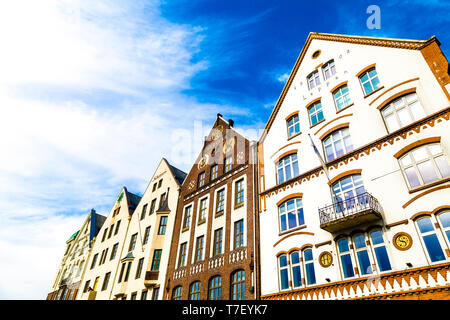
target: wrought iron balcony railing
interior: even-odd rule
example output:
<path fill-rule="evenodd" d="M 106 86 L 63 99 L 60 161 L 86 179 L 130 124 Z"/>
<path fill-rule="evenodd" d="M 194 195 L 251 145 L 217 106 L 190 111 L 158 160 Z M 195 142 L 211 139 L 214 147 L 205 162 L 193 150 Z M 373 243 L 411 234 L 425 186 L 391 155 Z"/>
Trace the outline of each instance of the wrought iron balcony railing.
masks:
<path fill-rule="evenodd" d="M 372 221 L 382 218 L 382 208 L 377 199 L 370 194 L 366 192 L 354 197 L 339 201 L 337 201 L 333 204 L 319 209 L 319 215 L 321 228 L 331 232 L 348 227 L 352 227 L 361 223 Z"/>

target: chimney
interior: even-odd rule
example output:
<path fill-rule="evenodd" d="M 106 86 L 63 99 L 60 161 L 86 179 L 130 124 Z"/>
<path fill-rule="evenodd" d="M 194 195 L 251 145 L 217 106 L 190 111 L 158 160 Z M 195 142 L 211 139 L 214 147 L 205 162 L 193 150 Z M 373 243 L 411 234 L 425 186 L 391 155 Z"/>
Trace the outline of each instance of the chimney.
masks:
<path fill-rule="evenodd" d="M 231 119 L 228 120 L 230 127 L 233 127 L 234 125 L 234 121 Z"/>
<path fill-rule="evenodd" d="M 221 113 L 217 113 L 217 118 L 220 117 L 222 117 L 222 114 Z"/>

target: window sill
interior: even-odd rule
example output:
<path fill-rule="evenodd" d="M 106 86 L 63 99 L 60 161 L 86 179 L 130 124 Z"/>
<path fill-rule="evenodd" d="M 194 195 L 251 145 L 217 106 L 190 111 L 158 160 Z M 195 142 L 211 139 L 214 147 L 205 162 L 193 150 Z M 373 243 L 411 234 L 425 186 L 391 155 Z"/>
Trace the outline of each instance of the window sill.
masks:
<path fill-rule="evenodd" d="M 278 236 L 283 236 L 295 231 L 301 230 L 306 228 L 308 226 L 305 224 L 285 231 L 279 232 Z"/>
<path fill-rule="evenodd" d="M 337 114 L 353 106 L 355 104 L 353 103 L 352 103 L 347 106 L 337 111 L 336 110 L 336 114 Z"/>
<path fill-rule="evenodd" d="M 215 217 L 216 218 L 222 216 L 223 216 L 224 212 L 224 210 L 220 210 L 222 211 L 216 212 Z"/>
<path fill-rule="evenodd" d="M 199 220 L 197 224 L 198 225 L 204 224 L 206 221 L 206 219 L 202 219 L 204 220 Z"/>
<path fill-rule="evenodd" d="M 184 232 L 189 230 L 189 227 L 184 227 L 186 228 L 183 228 L 181 232 L 183 233 Z"/>
<path fill-rule="evenodd" d="M 384 87 L 385 86 L 381 86 L 381 87 L 375 90 L 370 93 L 365 95 L 364 98 L 364 99 L 383 89 Z"/>
<path fill-rule="evenodd" d="M 244 202 L 242 202 L 234 206 L 234 209 L 237 209 L 244 206 Z"/>
<path fill-rule="evenodd" d="M 300 132 L 299 132 L 295 134 L 290 137 L 287 138 L 287 142 L 288 141 L 302 134 L 301 130 Z"/>
<path fill-rule="evenodd" d="M 314 127 L 315 127 L 320 124 L 324 122 L 325 122 L 326 119 L 324 119 L 320 121 L 315 124 L 310 126 L 310 130 L 311 129 Z"/>
<path fill-rule="evenodd" d="M 432 182 L 422 186 L 411 189 L 409 191 L 410 194 L 427 189 L 427 188 L 442 184 L 450 181 L 450 177 L 448 177 L 446 178 Z"/>

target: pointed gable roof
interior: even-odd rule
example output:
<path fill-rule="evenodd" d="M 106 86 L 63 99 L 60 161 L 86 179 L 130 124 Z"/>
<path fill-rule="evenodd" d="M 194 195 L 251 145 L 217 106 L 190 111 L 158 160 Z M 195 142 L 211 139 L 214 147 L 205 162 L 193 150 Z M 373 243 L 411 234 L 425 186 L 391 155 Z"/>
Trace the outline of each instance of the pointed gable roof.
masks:
<path fill-rule="evenodd" d="M 314 39 L 328 41 L 340 42 L 364 45 L 387 47 L 412 50 L 421 50 L 435 41 L 439 46 L 440 44 L 436 37 L 434 36 L 426 40 L 421 40 L 401 39 L 378 37 L 360 36 L 324 33 L 310 32 L 298 57 L 286 83 L 277 101 L 267 122 L 263 132 L 258 143 L 262 143 L 267 135 L 271 127 L 288 91 L 305 56 L 311 43 Z"/>

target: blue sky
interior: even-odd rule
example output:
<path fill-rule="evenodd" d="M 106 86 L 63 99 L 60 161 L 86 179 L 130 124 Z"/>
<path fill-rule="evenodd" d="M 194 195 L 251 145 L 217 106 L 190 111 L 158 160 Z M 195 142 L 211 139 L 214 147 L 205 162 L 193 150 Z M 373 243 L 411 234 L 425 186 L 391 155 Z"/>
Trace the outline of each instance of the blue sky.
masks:
<path fill-rule="evenodd" d="M 133 1 L 48 0 L 44 2 L 18 0 L 0 2 L 0 36 L 2 43 L 0 54 L 0 105 L 2 117 L 0 148 L 3 152 L 0 158 L 0 251 L 5 259 L 1 259 L 0 270 L 9 276 L 0 278 L 0 299 L 40 299 L 46 296 L 63 253 L 65 241 L 79 227 L 91 208 L 104 215 L 108 213 L 123 185 L 139 195 L 143 192 L 162 156 L 183 170 L 188 170 L 201 146 L 201 140 L 214 121 L 218 112 L 235 121 L 235 126 L 249 135 L 263 128 L 309 33 L 318 32 L 415 39 L 426 39 L 436 34 L 445 54 L 449 57 L 449 2 L 439 1 L 312 1 Z M 368 5 L 379 5 L 381 12 L 381 29 L 369 30 L 366 25 Z M 32 260 L 34 272 L 29 272 Z"/>

